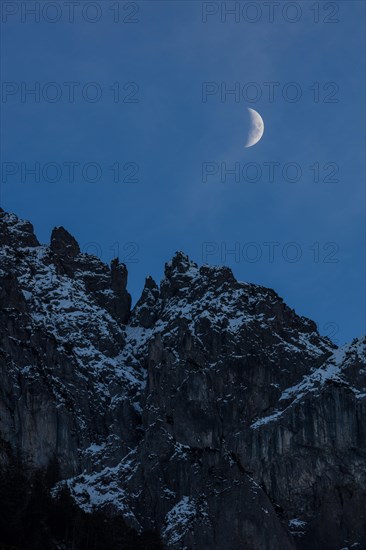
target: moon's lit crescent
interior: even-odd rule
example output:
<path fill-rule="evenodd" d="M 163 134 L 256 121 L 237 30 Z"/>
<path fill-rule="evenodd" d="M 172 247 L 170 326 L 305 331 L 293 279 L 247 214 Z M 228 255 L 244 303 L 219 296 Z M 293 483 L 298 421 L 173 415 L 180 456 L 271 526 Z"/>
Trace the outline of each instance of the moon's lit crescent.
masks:
<path fill-rule="evenodd" d="M 247 140 L 244 147 L 248 148 L 256 144 L 260 140 L 263 135 L 264 131 L 264 123 L 262 118 L 259 113 L 252 109 L 248 108 L 250 119 L 250 128 L 248 134 Z"/>

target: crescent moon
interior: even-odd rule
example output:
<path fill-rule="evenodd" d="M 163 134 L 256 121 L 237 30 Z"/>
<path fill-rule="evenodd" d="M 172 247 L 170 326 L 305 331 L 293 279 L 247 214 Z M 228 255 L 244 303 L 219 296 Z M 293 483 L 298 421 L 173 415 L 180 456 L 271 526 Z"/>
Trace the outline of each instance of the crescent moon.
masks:
<path fill-rule="evenodd" d="M 264 131 L 264 123 L 262 118 L 259 113 L 252 109 L 248 108 L 250 119 L 250 128 L 248 134 L 247 140 L 244 146 L 246 148 L 250 147 L 256 144 L 260 140 L 263 135 Z"/>

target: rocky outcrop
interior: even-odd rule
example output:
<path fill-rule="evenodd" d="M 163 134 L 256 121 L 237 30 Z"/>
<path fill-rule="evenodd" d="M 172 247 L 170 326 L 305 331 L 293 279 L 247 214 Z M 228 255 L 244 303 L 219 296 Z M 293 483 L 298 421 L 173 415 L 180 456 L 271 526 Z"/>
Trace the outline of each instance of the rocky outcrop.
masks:
<path fill-rule="evenodd" d="M 99 436 L 109 436 L 109 425 L 113 420 L 108 413 L 110 385 L 118 389 L 125 376 L 118 358 L 125 343 L 124 326 L 121 320 L 129 317 L 130 297 L 126 290 L 125 267 L 113 265 L 112 270 L 95 258 L 81 254 L 75 240 L 63 229 L 54 230 L 50 247 L 40 245 L 30 230 L 31 225 L 17 220 L 15 216 L 3 213 L 1 220 L 3 245 L 0 250 L 0 367 L 1 371 L 0 430 L 3 438 L 11 443 L 13 448 L 36 466 L 44 467 L 56 455 L 65 475 L 74 475 L 82 466 L 82 449 L 86 448 Z M 129 376 L 128 385 L 124 384 L 121 395 L 134 386 Z M 134 413 L 126 411 L 126 421 Z"/>
<path fill-rule="evenodd" d="M 53 488 L 54 498 L 67 487 L 76 505 L 87 513 L 98 510 L 107 517 L 121 518 L 138 533 L 156 531 L 167 548 L 249 550 L 366 548 L 366 451 L 365 447 L 366 389 L 365 339 L 359 339 L 340 349 L 319 334 L 313 321 L 297 315 L 273 290 L 252 284 L 237 282 L 229 268 L 197 265 L 179 251 L 166 266 L 164 280 L 158 285 L 148 276 L 140 299 L 131 312 L 131 300 L 127 290 L 127 269 L 115 259 L 109 268 L 93 256 L 82 254 L 75 239 L 63 227 L 53 230 L 50 247 L 39 245 L 31 225 L 1 211 L 0 215 L 0 469 L 9 466 L 9 450 L 34 468 L 46 469 L 52 460 L 57 460 L 61 479 Z"/>
<path fill-rule="evenodd" d="M 75 238 L 67 231 L 63 227 L 59 227 L 53 229 L 51 236 L 50 250 L 56 254 L 65 259 L 72 260 L 80 254 L 80 248 Z"/>
<path fill-rule="evenodd" d="M 21 220 L 13 214 L 6 214 L 2 208 L 0 208 L 0 246 L 12 246 L 16 248 L 20 246 L 25 247 L 35 247 L 39 245 L 39 243 L 34 233 L 33 227 L 31 223 L 27 221 Z"/>

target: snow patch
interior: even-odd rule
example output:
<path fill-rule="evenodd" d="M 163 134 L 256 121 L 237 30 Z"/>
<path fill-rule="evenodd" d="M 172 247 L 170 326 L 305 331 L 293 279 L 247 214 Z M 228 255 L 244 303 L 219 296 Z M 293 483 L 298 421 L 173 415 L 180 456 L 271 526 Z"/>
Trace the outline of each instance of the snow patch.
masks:
<path fill-rule="evenodd" d="M 167 514 L 165 518 L 165 525 L 162 531 L 162 537 L 166 544 L 170 546 L 179 544 L 191 526 L 197 513 L 195 499 L 191 499 L 187 496 L 184 496 Z"/>

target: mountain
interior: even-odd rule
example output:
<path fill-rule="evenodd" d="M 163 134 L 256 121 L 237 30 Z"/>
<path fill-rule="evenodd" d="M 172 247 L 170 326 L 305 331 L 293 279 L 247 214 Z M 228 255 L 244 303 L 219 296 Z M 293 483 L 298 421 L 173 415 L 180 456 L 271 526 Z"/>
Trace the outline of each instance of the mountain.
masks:
<path fill-rule="evenodd" d="M 96 257 L 82 253 L 75 239 L 63 227 L 53 229 L 50 245 L 40 245 L 30 223 L 0 209 L 0 543 L 6 548 L 78 549 L 83 548 L 142 548 L 244 550 L 317 550 L 366 549 L 366 384 L 365 337 L 340 348 L 318 333 L 314 322 L 295 313 L 272 289 L 237 281 L 228 267 L 199 266 L 179 251 L 167 265 L 160 286 L 148 276 L 140 299 L 132 310 L 127 285 L 127 268 L 116 259 L 108 267 Z"/>

